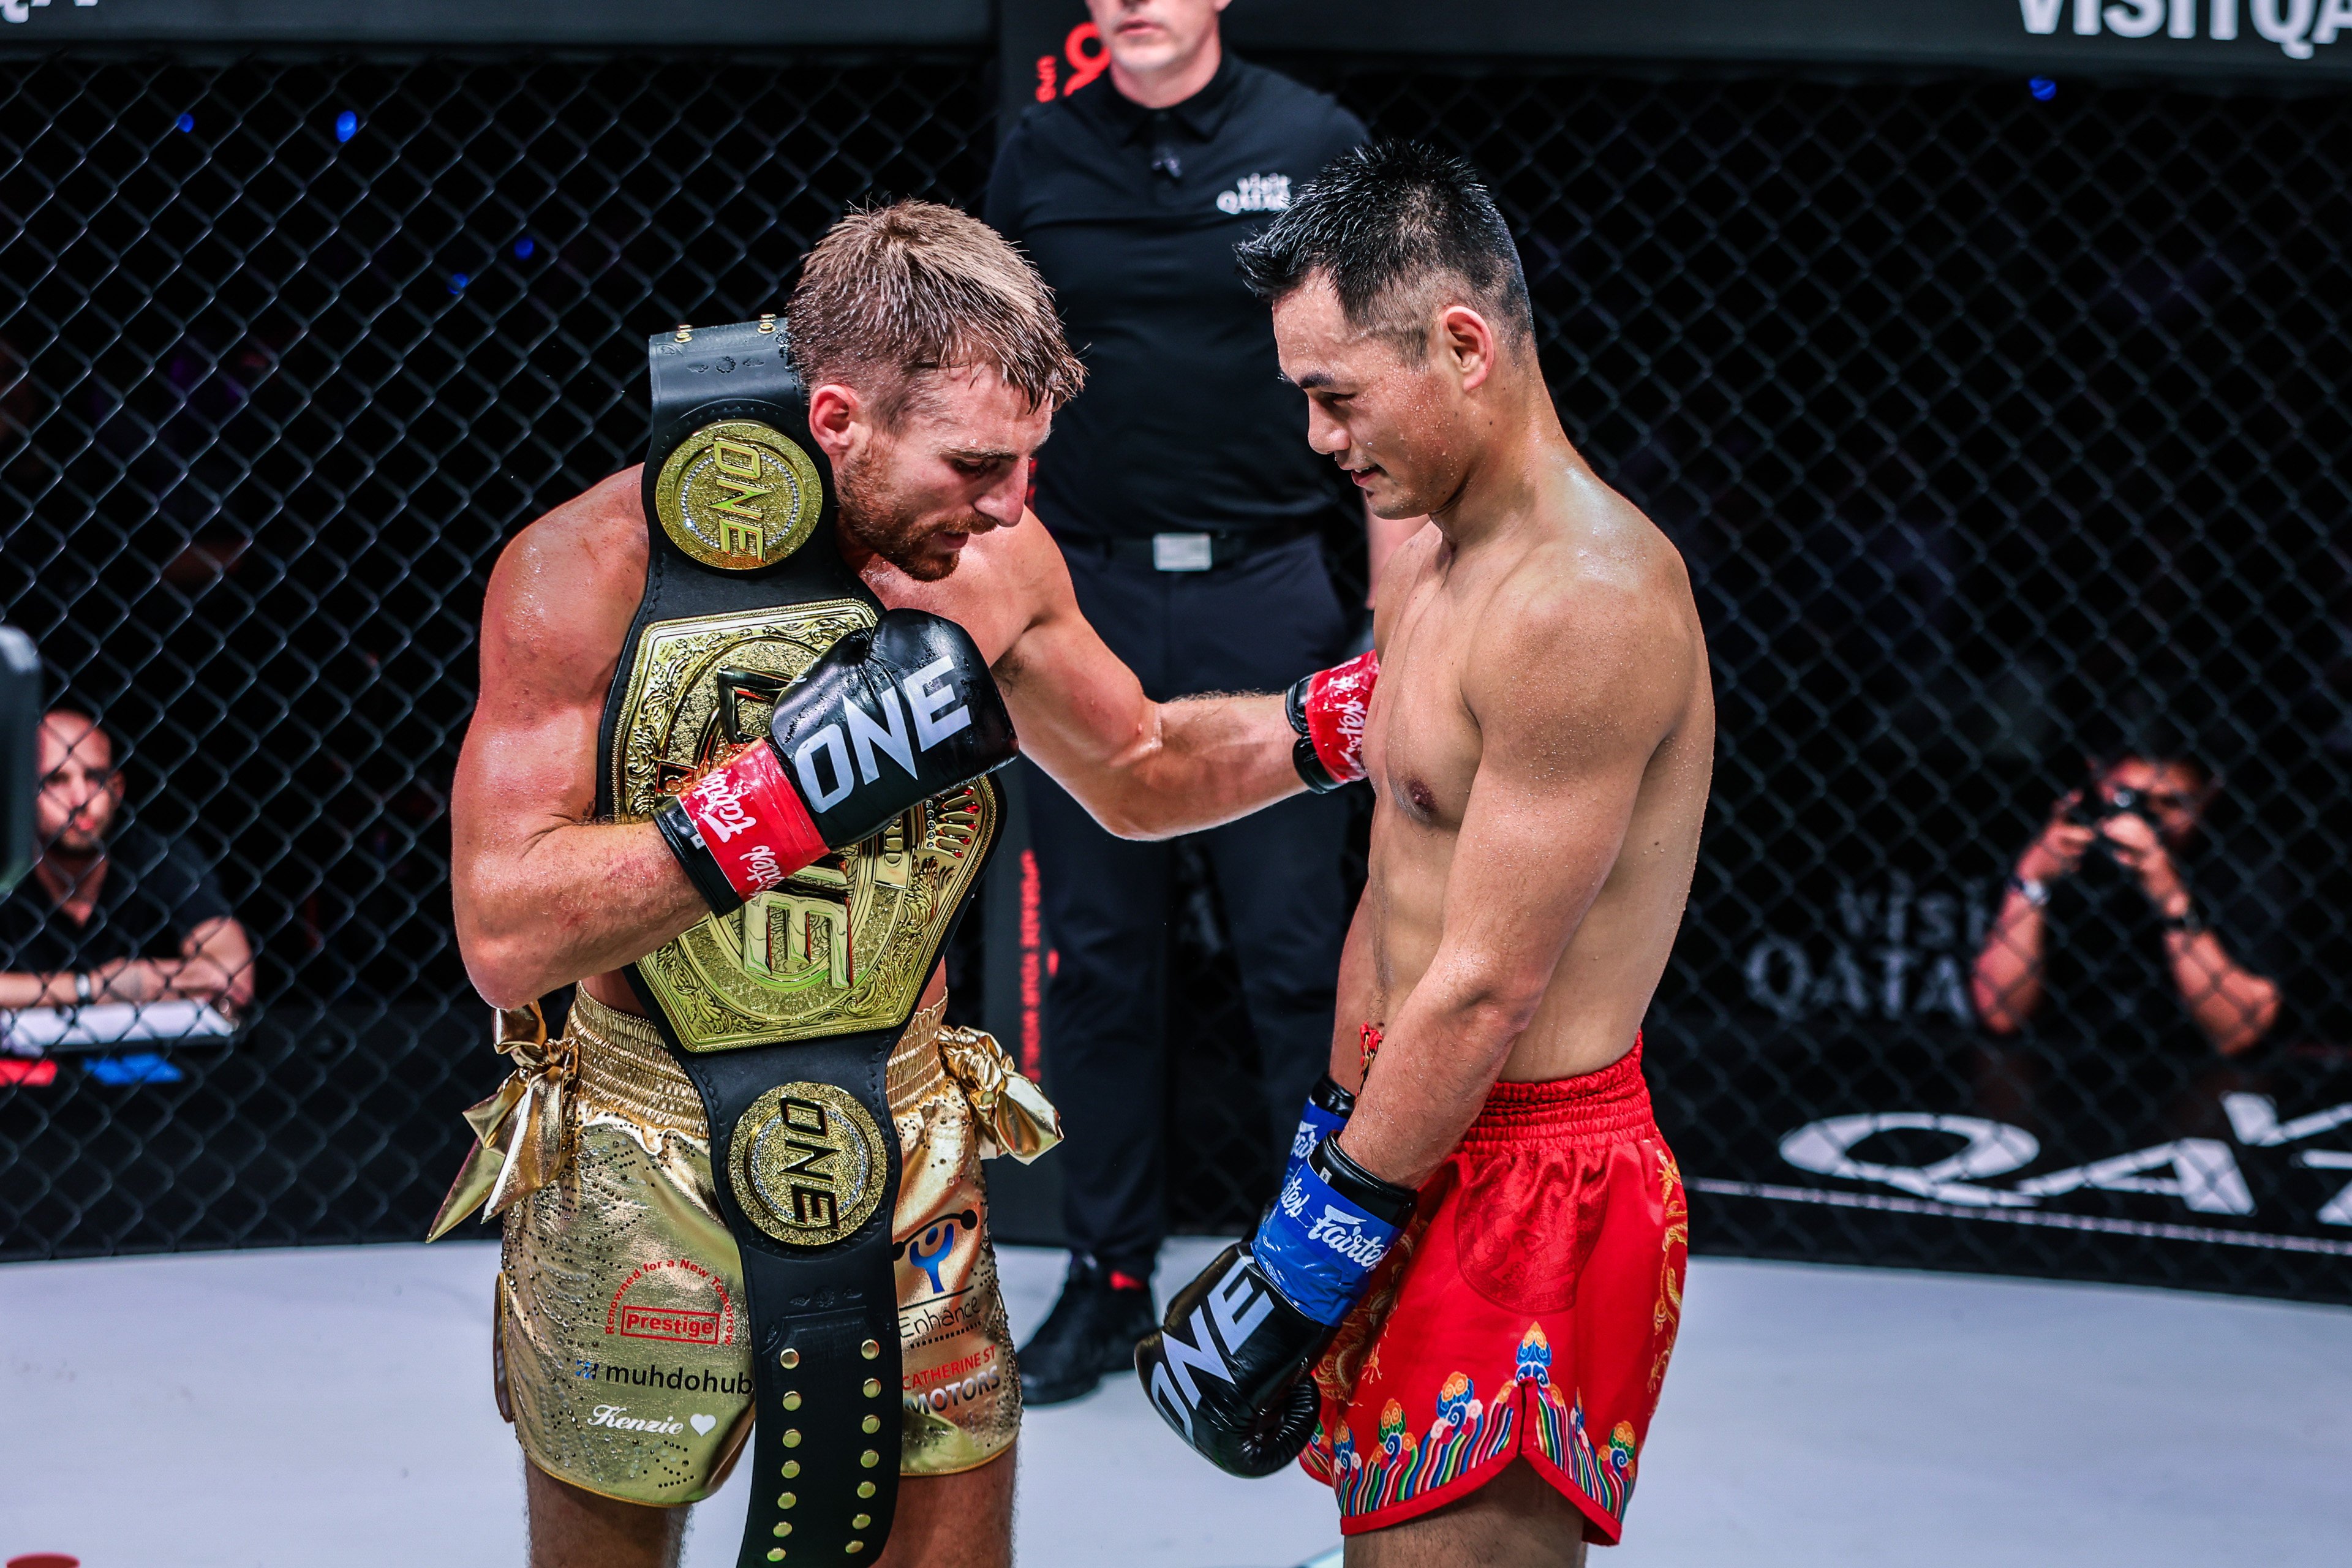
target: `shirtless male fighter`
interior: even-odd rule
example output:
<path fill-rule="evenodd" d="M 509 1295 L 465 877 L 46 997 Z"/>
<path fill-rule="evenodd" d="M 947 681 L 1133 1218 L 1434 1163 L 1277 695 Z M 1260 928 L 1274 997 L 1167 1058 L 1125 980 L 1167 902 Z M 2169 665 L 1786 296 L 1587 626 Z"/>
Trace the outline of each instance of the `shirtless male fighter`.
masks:
<path fill-rule="evenodd" d="M 653 341 L 654 456 L 531 523 L 503 551 L 484 604 L 480 700 L 463 749 L 452 804 L 455 909 L 464 956 L 518 1071 L 469 1117 L 481 1138 L 434 1232 L 477 1208 L 506 1218 L 494 1336 L 498 1397 L 524 1446 L 532 1563 L 614 1568 L 676 1562 L 688 1504 L 713 1490 L 750 1440 L 753 1481 L 742 1563 L 885 1563 L 940 1568 L 1008 1564 L 1019 1389 L 986 1230 L 978 1159 L 999 1150 L 1033 1157 L 1059 1135 L 1052 1111 L 985 1034 L 940 1027 L 945 987 L 936 957 L 996 829 L 997 796 L 985 773 L 1024 749 L 1113 831 L 1146 837 L 1211 826 L 1356 768 L 1344 701 L 1224 697 L 1155 705 L 1080 616 L 1057 549 L 1024 507 L 1031 458 L 1083 376 L 1034 271 L 987 226 L 949 207 L 909 202 L 843 218 L 808 257 L 783 321 L 679 331 Z M 551 1041 L 536 999 L 578 982 L 563 1035 Z"/>
<path fill-rule="evenodd" d="M 1343 155 L 1241 253 L 1245 278 L 1271 301 L 1284 374 L 1308 395 L 1310 441 L 1353 474 L 1382 517 L 1429 513 L 1433 524 L 1400 549 L 1380 589 L 1374 640 L 1382 664 L 1360 753 L 1376 794 L 1369 881 L 1344 951 L 1332 1073 L 1306 1116 L 1283 1191 L 1255 1234 L 1175 1298 L 1137 1365 L 1162 1415 L 1207 1457 L 1239 1474 L 1266 1474 L 1296 1455 L 1338 1494 L 1350 1565 L 1580 1563 L 1586 1542 L 1615 1542 L 1677 1325 L 1687 1240 L 1684 1194 L 1641 1078 L 1639 1027 L 1673 944 L 1691 880 L 1710 778 L 1714 717 L 1706 652 L 1683 563 L 1666 538 L 1595 475 L 1567 440 L 1540 375 L 1528 292 L 1508 229 L 1467 167 L 1420 146 L 1388 144 Z"/>

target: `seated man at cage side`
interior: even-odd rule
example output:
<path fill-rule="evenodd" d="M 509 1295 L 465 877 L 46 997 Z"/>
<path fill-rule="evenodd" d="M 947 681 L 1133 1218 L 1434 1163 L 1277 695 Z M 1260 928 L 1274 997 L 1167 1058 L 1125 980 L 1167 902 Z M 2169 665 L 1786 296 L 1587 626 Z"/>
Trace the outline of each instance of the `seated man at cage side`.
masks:
<path fill-rule="evenodd" d="M 1255 1234 L 1172 1300 L 1162 1331 L 1139 1351 L 1139 1372 L 1168 1423 L 1227 1469 L 1263 1474 L 1296 1455 L 1338 1494 L 1349 1565 L 1580 1563 L 1585 1542 L 1615 1542 L 1679 1319 L 1688 1226 L 1678 1170 L 1654 1121 L 1640 1067 L 1640 1026 L 1672 947 L 1691 881 L 1711 773 L 1713 709 L 1706 647 L 1679 552 L 1569 445 L 1541 376 L 1528 292 L 1509 232 L 1468 166 L 1420 146 L 1387 144 L 1342 156 L 1241 255 L 1245 277 L 1272 303 L 1284 374 L 1308 394 L 1311 441 L 1351 473 L 1382 516 L 1429 515 L 1433 524 L 1399 551 L 1380 588 L 1375 640 L 1382 672 L 1363 731 L 1363 762 L 1376 795 L 1368 882 L 1345 948 L 1331 1079 L 1303 1124 L 1283 1192 Z"/>
<path fill-rule="evenodd" d="M 37 736 L 39 781 L 35 810 L 38 853 L 31 873 L 0 904 L 0 1008 L 70 1008 L 102 1003 L 202 1002 L 232 1017 L 250 1003 L 254 990 L 254 952 L 248 935 L 223 896 L 209 865 L 185 842 L 168 841 L 124 816 L 125 785 L 112 737 L 94 718 L 62 706 L 43 715 Z"/>
<path fill-rule="evenodd" d="M 1044 285 L 1013 248 L 972 217 L 912 201 L 841 219 L 809 255 L 785 311 L 791 357 L 807 388 L 807 426 L 836 477 L 839 555 L 885 610 L 863 653 L 845 637 L 772 701 L 774 743 L 756 738 L 685 778 L 654 820 L 597 820 L 599 728 L 648 584 L 649 527 L 638 468 L 622 472 L 530 525 L 500 555 L 484 605 L 481 700 L 465 742 L 452 802 L 457 931 L 474 984 L 511 1023 L 521 1074 L 563 1104 L 546 1140 L 514 1134 L 531 1173 L 485 1190 L 507 1216 L 507 1264 L 498 1301 L 499 1396 L 525 1445 L 532 1562 L 618 1565 L 675 1563 L 688 1504 L 715 1490 L 747 1439 L 752 1363 L 741 1342 L 657 1345 L 667 1384 L 718 1393 L 650 1422 L 643 1369 L 606 1389 L 607 1301 L 627 1294 L 631 1259 L 711 1282 L 716 1303 L 742 1300 L 740 1248 L 717 1221 L 705 1116 L 622 971 L 710 921 L 755 851 L 772 878 L 887 832 L 829 826 L 867 795 L 895 787 L 915 801 L 1009 758 L 1011 738 L 1115 833 L 1142 838 L 1206 828 L 1329 780 L 1315 756 L 1347 757 L 1326 702 L 1297 720 L 1280 695 L 1152 702 L 1081 617 L 1058 550 L 1024 507 L 1031 458 L 1082 377 Z M 887 1073 L 907 1175 L 893 1222 L 907 1397 L 895 1520 L 879 1562 L 954 1568 L 1008 1564 L 1019 1386 L 986 1232 L 978 1163 L 983 1144 L 1021 1137 L 996 1096 L 1027 1089 L 984 1034 L 940 1028 L 945 977 L 935 966 Z M 978 718 L 901 773 L 880 765 L 890 738 L 872 727 L 875 771 L 836 774 L 845 794 L 805 808 L 773 758 L 809 689 L 871 675 L 891 628 L 918 623 L 945 653 L 935 668 Z M 578 982 L 567 1037 L 551 1045 L 530 1011 L 546 992 Z M 916 725 L 954 721 L 908 687 Z M 788 1518 L 770 1558 L 798 1560 Z M 954 1332 L 936 1323 L 944 1296 L 956 1296 Z M 879 819 L 896 824 L 911 801 L 894 795 Z M 791 820 L 790 844 L 759 824 Z"/>

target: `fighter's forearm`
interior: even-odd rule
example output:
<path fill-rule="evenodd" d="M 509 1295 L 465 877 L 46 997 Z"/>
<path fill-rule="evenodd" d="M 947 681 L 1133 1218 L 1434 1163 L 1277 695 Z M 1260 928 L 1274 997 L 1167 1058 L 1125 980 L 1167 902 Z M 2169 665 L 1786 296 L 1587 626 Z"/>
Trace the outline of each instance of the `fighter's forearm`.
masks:
<path fill-rule="evenodd" d="M 1249 814 L 1305 788 L 1290 758 L 1295 738 L 1280 696 L 1212 696 L 1150 705 L 1130 745 L 1102 765 L 1061 781 L 1107 829 L 1126 838 L 1156 839 L 1208 828 Z"/>
<path fill-rule="evenodd" d="M 1378 1058 L 1364 1081 L 1341 1142 L 1346 1152 L 1373 1174 L 1402 1185 L 1416 1186 L 1455 1148 L 1478 1114 L 1518 1038 L 1528 1026 L 1541 994 L 1510 993 L 1488 982 L 1475 967 L 1452 977 L 1443 952 L 1387 1027 Z"/>
<path fill-rule="evenodd" d="M 561 986 L 631 963 L 689 928 L 710 912 L 652 823 L 557 826 L 505 848 L 459 858 L 456 906 L 461 951 L 476 989 L 495 1007 L 520 1007 Z"/>

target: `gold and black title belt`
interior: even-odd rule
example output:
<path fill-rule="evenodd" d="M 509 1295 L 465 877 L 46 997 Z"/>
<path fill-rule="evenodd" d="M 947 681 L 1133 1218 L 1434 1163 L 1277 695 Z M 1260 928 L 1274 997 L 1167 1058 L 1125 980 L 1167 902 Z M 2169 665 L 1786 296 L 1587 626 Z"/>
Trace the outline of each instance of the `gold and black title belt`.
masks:
<path fill-rule="evenodd" d="M 740 1250 L 756 1383 L 751 1507 L 740 1564 L 874 1562 L 889 1531 L 899 1472 L 901 1372 L 891 1227 L 901 1170 L 885 1069 L 994 840 L 998 797 L 985 779 L 929 799 L 868 841 L 826 857 L 726 915 L 713 915 L 629 968 L 630 983 L 706 1108 L 718 1208 Z M 622 820 L 647 819 L 667 795 L 738 746 L 766 734 L 775 698 L 840 636 L 873 625 L 882 606 L 839 554 L 831 469 L 807 431 L 805 398 L 777 322 L 663 333 L 650 342 L 654 440 L 643 480 L 649 550 L 645 595 L 626 638 L 599 737 L 599 811 Z"/>

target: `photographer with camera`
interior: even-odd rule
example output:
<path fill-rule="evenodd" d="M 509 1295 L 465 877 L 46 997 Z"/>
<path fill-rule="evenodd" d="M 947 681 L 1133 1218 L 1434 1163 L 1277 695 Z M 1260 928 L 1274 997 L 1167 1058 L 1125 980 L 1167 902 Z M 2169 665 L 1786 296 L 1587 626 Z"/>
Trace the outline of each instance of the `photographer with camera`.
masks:
<path fill-rule="evenodd" d="M 1971 999 L 1986 1028 L 1996 1037 L 2021 1036 L 2038 1016 L 2107 1046 L 2137 1040 L 2186 1066 L 2189 1060 L 2243 1057 L 2269 1036 L 2280 1015 L 2281 987 L 2239 956 L 2260 956 L 2273 920 L 2240 869 L 2207 847 L 2200 831 L 2221 782 L 2187 745 L 2145 746 L 2093 767 L 2088 784 L 2054 803 L 2045 828 L 2019 858 L 1973 969 Z"/>

